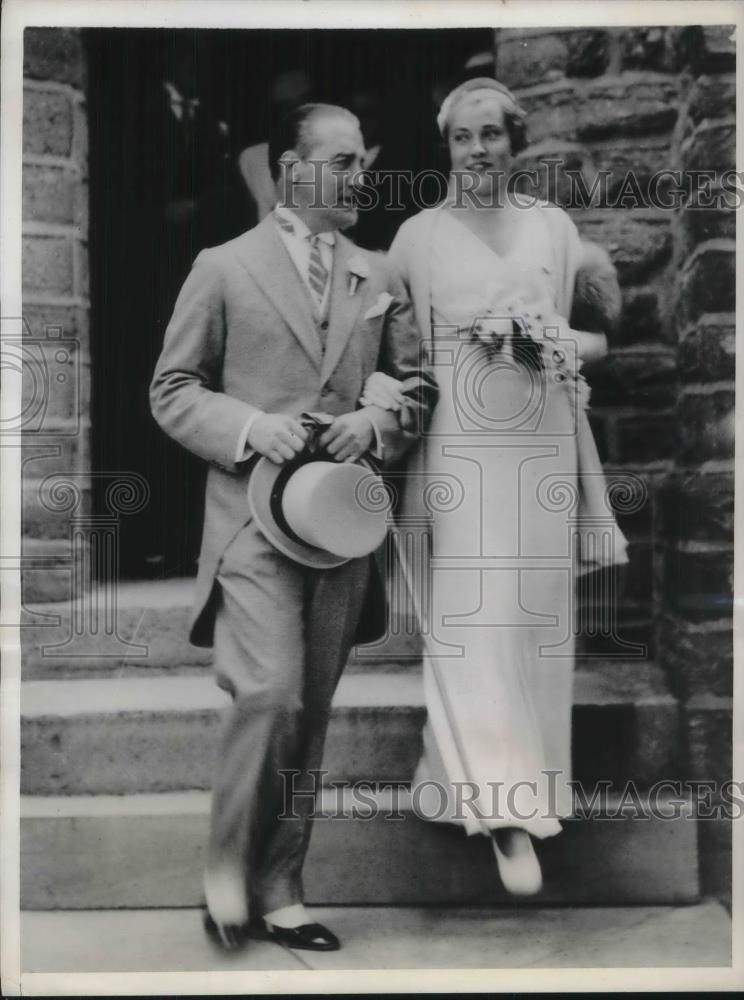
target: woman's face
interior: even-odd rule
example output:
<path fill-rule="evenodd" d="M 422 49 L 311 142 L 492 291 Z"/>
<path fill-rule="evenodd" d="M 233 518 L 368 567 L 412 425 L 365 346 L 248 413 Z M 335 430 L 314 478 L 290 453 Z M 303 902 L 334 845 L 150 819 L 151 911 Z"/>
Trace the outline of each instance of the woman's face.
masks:
<path fill-rule="evenodd" d="M 449 117 L 448 140 L 452 173 L 466 173 L 472 175 L 476 180 L 468 179 L 467 190 L 475 190 L 481 194 L 498 189 L 505 185 L 512 159 L 510 138 L 505 125 L 504 113 L 505 107 L 500 95 L 491 91 L 469 94 L 457 105 Z"/>

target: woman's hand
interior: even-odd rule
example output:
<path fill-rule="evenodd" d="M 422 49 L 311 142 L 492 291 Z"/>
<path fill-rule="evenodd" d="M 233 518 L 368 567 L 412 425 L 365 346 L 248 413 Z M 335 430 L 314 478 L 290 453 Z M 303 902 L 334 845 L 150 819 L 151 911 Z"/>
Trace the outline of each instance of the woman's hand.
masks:
<path fill-rule="evenodd" d="M 577 350 L 583 363 L 602 360 L 608 354 L 608 347 L 607 338 L 605 334 L 570 329 L 569 335 L 575 339 L 577 344 Z"/>
<path fill-rule="evenodd" d="M 355 461 L 359 458 L 371 447 L 374 437 L 374 427 L 369 415 L 360 410 L 337 416 L 331 425 L 319 438 L 319 443 L 332 457 L 336 462 L 350 462 Z"/>
<path fill-rule="evenodd" d="M 378 407 L 396 412 L 400 410 L 405 400 L 400 381 L 379 371 L 371 374 L 366 381 L 360 401 L 363 406 L 373 405 Z"/>

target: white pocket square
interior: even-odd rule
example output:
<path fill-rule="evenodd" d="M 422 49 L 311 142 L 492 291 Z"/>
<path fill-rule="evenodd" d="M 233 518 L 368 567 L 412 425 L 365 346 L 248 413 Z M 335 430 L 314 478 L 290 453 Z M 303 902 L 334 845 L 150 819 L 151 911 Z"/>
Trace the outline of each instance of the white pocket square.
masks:
<path fill-rule="evenodd" d="M 363 318 L 366 320 L 374 318 L 385 313 L 390 304 L 393 300 L 393 296 L 386 292 L 382 292 L 378 297 L 373 306 L 365 313 Z"/>

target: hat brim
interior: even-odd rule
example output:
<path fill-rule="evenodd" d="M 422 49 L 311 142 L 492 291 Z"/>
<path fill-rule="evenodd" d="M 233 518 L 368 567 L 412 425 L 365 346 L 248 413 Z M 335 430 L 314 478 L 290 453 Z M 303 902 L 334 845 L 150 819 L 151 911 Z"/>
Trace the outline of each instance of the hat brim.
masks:
<path fill-rule="evenodd" d="M 277 521 L 272 508 L 272 495 L 276 482 L 280 475 L 285 474 L 313 459 L 301 456 L 289 463 L 278 465 L 263 455 L 258 461 L 248 477 L 247 496 L 249 509 L 256 526 L 267 541 L 280 552 L 292 561 L 311 568 L 326 569 L 336 568 L 350 561 L 349 557 L 338 555 L 327 550 L 312 546 L 290 536 Z M 371 464 L 362 458 L 356 462 L 371 471 L 376 471 Z"/>

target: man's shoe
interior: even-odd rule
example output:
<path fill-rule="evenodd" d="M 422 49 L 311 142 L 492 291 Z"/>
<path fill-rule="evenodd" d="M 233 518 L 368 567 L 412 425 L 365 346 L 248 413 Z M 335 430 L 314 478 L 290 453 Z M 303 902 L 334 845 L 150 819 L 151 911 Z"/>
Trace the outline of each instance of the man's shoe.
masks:
<path fill-rule="evenodd" d="M 286 928 L 267 924 L 268 933 L 272 940 L 294 949 L 303 949 L 319 951 L 334 951 L 340 949 L 340 941 L 329 929 L 319 923 L 311 923 L 292 928 Z"/>
<path fill-rule="evenodd" d="M 203 923 L 205 931 L 210 940 L 220 949 L 227 952 L 237 951 L 244 947 L 248 941 L 249 924 L 218 924 L 208 911 L 204 911 Z"/>

